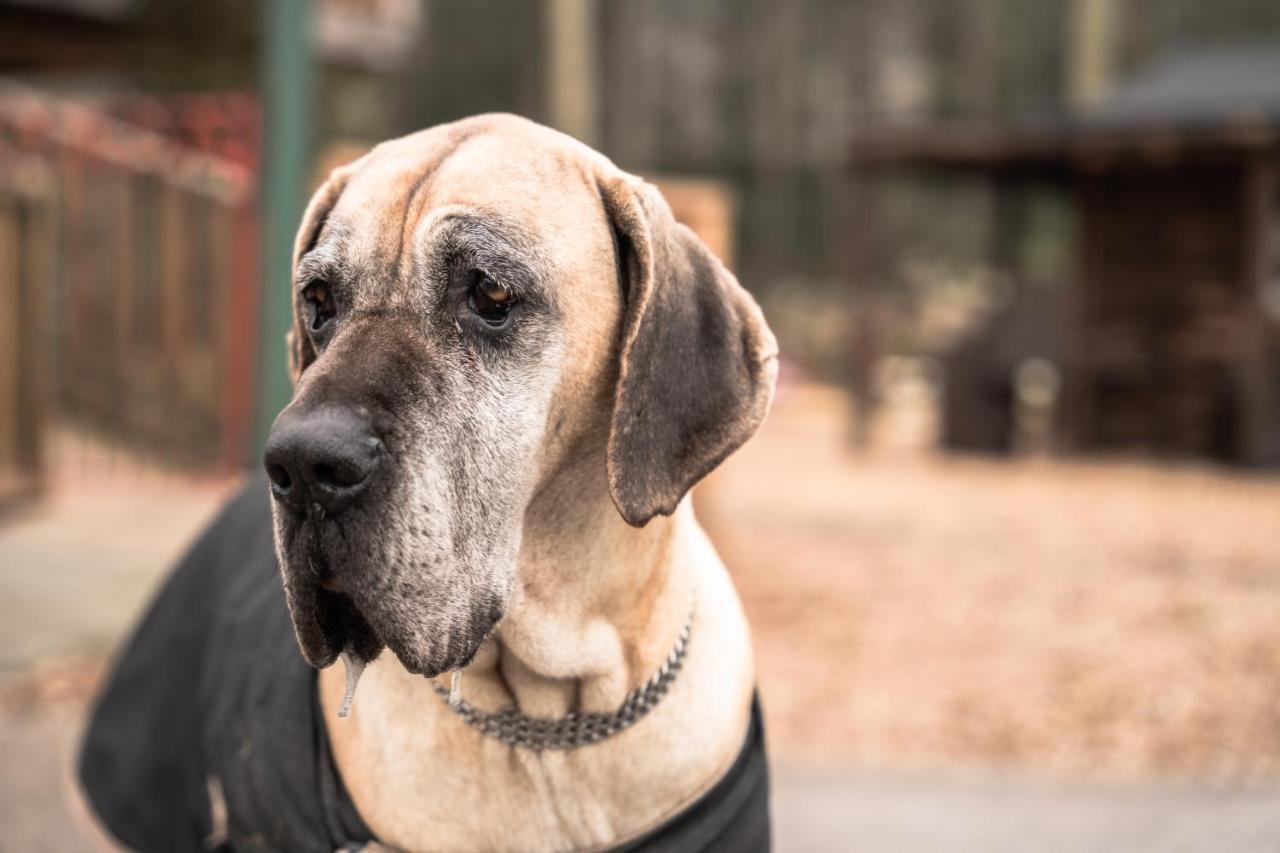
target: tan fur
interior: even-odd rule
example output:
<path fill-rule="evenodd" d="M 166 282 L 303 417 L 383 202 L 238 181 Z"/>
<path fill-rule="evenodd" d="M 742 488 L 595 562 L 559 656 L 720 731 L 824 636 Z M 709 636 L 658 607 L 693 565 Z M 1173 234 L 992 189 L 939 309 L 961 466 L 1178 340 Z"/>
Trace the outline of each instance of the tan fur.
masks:
<path fill-rule="evenodd" d="M 487 711 L 513 702 L 529 715 L 553 717 L 577 710 L 608 712 L 655 671 L 671 648 L 692 604 L 695 616 L 686 664 L 669 695 L 636 726 L 602 743 L 569 752 L 515 750 L 472 730 L 435 694 L 429 681 L 406 672 L 394 655 L 383 653 L 363 674 L 351 718 L 337 718 L 345 681 L 341 665 L 321 671 L 320 695 L 337 765 L 362 816 L 383 843 L 406 850 L 550 850 L 598 848 L 621 842 L 657 825 L 715 782 L 737 754 L 746 731 L 754 674 L 747 626 L 732 584 L 685 498 L 676 512 L 634 528 L 615 509 L 605 465 L 624 317 L 613 243 L 600 188 L 605 181 L 639 183 L 584 146 L 551 131 L 512 117 L 492 115 L 391 143 L 341 173 L 361 173 L 360 198 L 342 197 L 347 219 L 374 236 L 369 252 L 390 252 L 405 244 L 400 229 L 422 229 L 447 210 L 490 210 L 527 227 L 554 268 L 564 326 L 564 349 L 537 468 L 537 485 L 525 513 L 514 592 L 504 619 L 462 676 L 463 697 Z M 471 137 L 436 164 L 443 138 Z M 521 155 L 532 146 L 551 153 L 534 161 Z M 424 182 L 423 161 L 436 163 Z M 773 344 L 761 320 L 759 338 Z M 299 249 L 310 239 L 304 223 Z"/>

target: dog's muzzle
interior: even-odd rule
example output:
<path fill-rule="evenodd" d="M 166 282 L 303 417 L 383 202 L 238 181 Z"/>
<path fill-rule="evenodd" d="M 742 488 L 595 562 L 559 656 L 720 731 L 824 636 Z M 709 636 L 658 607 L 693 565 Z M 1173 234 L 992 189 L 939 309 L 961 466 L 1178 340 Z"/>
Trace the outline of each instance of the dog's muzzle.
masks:
<path fill-rule="evenodd" d="M 367 661 L 377 654 L 383 643 L 346 592 L 349 579 L 332 570 L 338 561 L 329 560 L 321 531 L 349 516 L 362 497 L 374 492 L 383 470 L 384 445 L 360 411 L 348 406 L 328 404 L 299 412 L 290 406 L 277 418 L 268 437 L 263 460 L 276 506 L 290 532 L 290 559 L 281 559 L 286 593 L 302 650 L 312 665 L 324 666 L 346 647 Z"/>

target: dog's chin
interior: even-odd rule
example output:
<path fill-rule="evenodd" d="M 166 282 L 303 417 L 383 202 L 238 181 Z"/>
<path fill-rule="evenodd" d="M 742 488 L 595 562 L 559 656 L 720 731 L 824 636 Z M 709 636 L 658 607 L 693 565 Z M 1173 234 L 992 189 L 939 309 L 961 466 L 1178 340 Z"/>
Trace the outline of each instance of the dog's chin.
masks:
<path fill-rule="evenodd" d="M 349 597 L 343 593 L 319 588 L 316 591 L 316 617 L 312 625 L 303 625 L 295 615 L 294 626 L 303 654 L 313 666 L 322 667 L 331 664 L 341 653 L 346 652 L 362 662 L 369 662 L 376 658 L 385 646 L 379 635 Z"/>
<path fill-rule="evenodd" d="M 467 602 L 435 614 L 424 604 L 428 596 L 421 596 L 422 601 L 385 602 L 359 592 L 338 591 L 315 581 L 312 571 L 296 571 L 287 566 L 283 570 L 286 597 L 299 647 L 306 661 L 318 669 L 332 665 L 344 652 L 361 662 L 371 662 L 387 647 L 407 671 L 430 678 L 468 665 L 503 614 L 500 602 Z"/>

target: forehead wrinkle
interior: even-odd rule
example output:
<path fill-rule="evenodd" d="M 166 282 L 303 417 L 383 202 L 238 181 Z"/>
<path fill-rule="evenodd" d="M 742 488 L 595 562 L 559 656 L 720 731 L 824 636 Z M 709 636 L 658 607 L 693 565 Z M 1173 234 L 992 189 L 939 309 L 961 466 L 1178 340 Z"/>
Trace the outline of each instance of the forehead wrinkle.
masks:
<path fill-rule="evenodd" d="M 332 258 L 312 250 L 300 259 L 297 265 L 295 275 L 295 282 L 300 285 L 315 279 L 325 279 L 331 277 L 334 270 L 335 264 Z"/>
<path fill-rule="evenodd" d="M 430 195 L 429 191 L 434 183 L 442 164 L 468 142 L 481 132 L 476 129 L 467 129 L 461 131 L 449 140 L 450 144 L 442 146 L 435 157 L 421 166 L 421 171 L 407 193 L 393 271 L 395 278 L 399 280 L 403 272 L 401 266 L 414 224 L 418 221 Z"/>
<path fill-rule="evenodd" d="M 336 284 L 342 284 L 352 277 L 352 265 L 349 260 L 350 252 L 347 245 L 352 242 L 351 232 L 344 223 L 336 222 L 326 225 L 323 237 L 299 259 L 295 269 L 295 282 L 300 285 L 312 279 L 324 279 Z"/>

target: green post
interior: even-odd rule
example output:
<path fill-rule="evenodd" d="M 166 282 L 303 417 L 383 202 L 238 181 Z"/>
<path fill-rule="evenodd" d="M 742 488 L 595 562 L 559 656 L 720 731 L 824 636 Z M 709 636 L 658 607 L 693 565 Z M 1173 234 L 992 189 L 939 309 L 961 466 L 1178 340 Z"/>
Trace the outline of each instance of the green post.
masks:
<path fill-rule="evenodd" d="M 291 321 L 292 303 L 291 268 L 292 239 L 302 212 L 307 185 L 311 109 L 310 10 L 308 0 L 267 0 L 263 6 L 264 166 L 262 170 L 262 247 L 263 265 L 259 345 L 259 380 L 252 465 L 257 467 L 272 421 L 292 395 L 286 364 L 285 336 Z"/>

